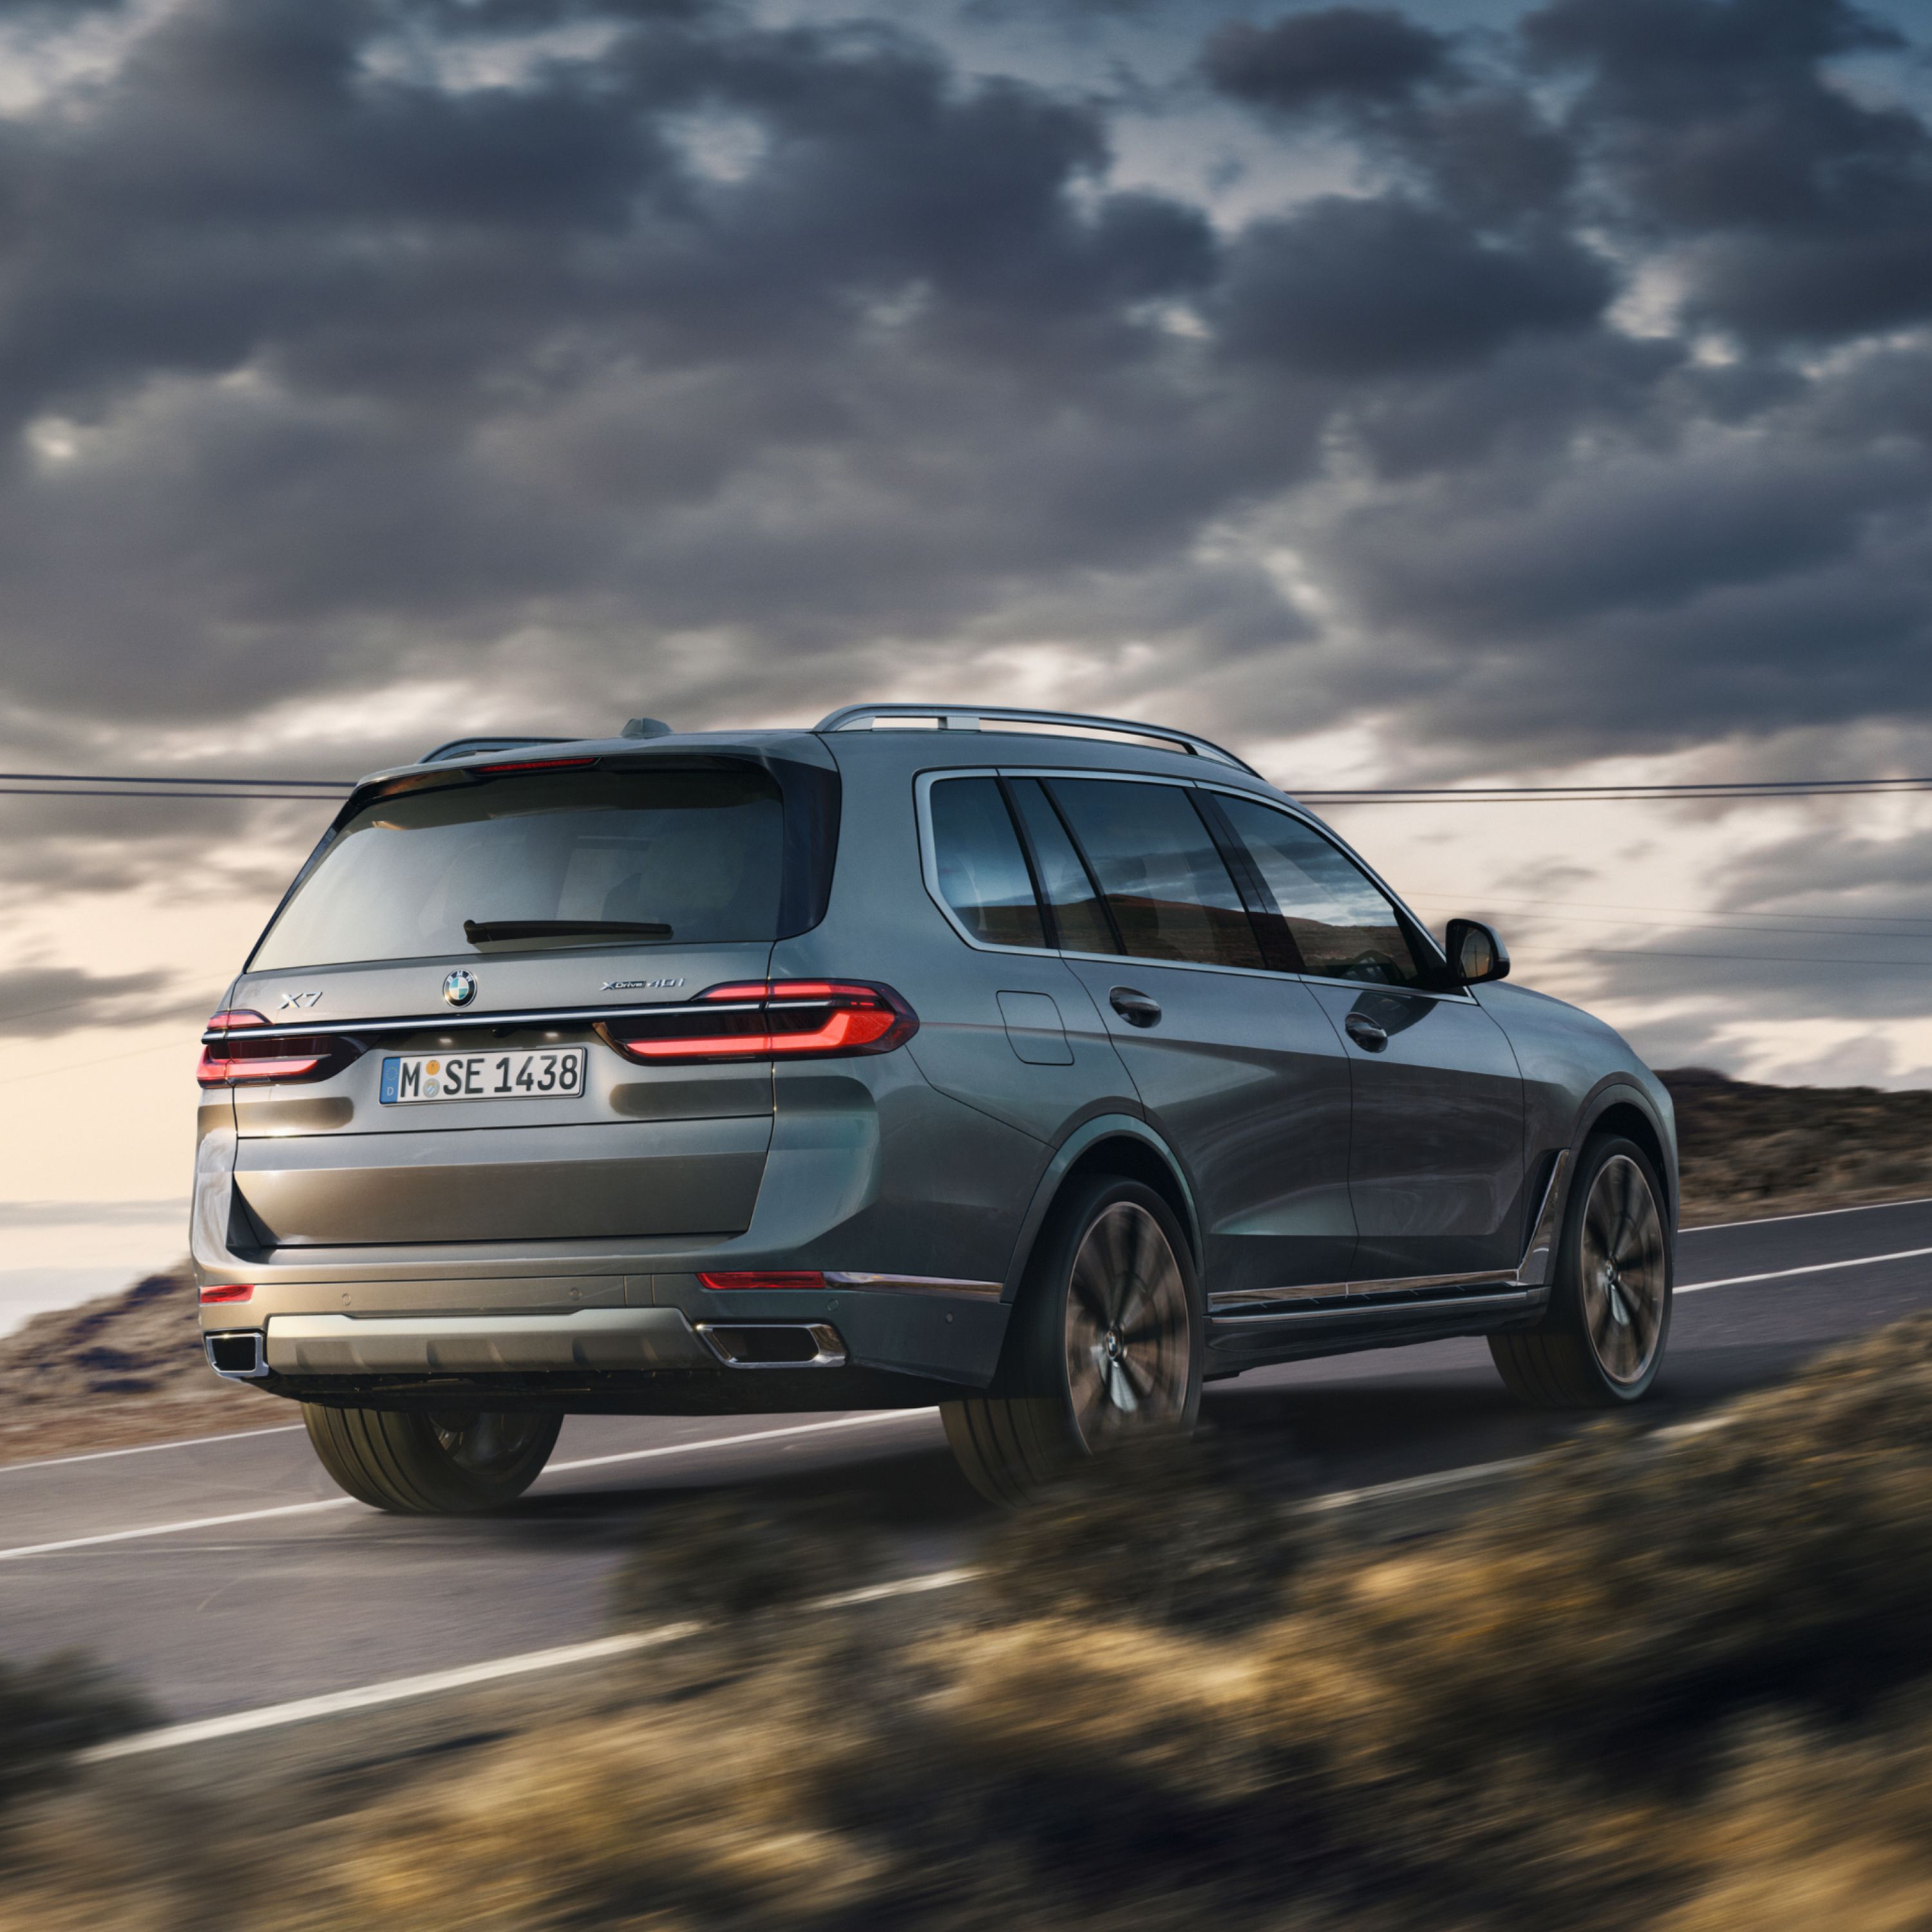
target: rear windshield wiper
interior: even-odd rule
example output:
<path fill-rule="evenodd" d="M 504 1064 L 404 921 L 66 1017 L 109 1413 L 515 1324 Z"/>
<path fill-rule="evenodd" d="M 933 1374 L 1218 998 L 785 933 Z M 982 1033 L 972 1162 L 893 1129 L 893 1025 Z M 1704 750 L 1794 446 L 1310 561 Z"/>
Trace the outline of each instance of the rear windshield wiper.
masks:
<path fill-rule="evenodd" d="M 667 938 L 673 936 L 673 928 L 666 923 L 585 920 L 535 920 L 478 921 L 466 920 L 463 928 L 466 940 L 473 946 L 494 942 L 583 936 L 596 937 Z"/>

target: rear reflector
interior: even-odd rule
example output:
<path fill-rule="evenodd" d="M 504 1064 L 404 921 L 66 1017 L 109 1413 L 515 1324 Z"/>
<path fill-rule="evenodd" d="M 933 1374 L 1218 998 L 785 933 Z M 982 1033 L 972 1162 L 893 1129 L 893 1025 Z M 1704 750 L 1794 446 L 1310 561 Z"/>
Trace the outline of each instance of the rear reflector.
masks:
<path fill-rule="evenodd" d="M 819 1289 L 825 1286 L 825 1276 L 820 1270 L 755 1270 L 732 1272 L 700 1272 L 698 1278 L 705 1288 L 716 1291 L 740 1291 Z"/>
<path fill-rule="evenodd" d="M 651 1063 L 836 1057 L 890 1052 L 912 1036 L 919 1024 L 911 1009 L 890 986 L 858 981 L 800 981 L 733 983 L 713 987 L 691 1000 L 601 1023 L 597 1030 L 610 1044 L 633 1060 Z"/>
<path fill-rule="evenodd" d="M 203 1035 L 203 1052 L 196 1072 L 202 1087 L 326 1078 L 356 1058 L 362 1050 L 359 1042 L 336 1035 L 264 1036 L 251 1030 L 268 1027 L 262 1014 L 244 1010 L 230 1010 L 213 1015 Z"/>
<path fill-rule="evenodd" d="M 247 1302 L 252 1298 L 253 1284 L 232 1285 L 203 1285 L 199 1291 L 199 1300 L 201 1305 Z"/>

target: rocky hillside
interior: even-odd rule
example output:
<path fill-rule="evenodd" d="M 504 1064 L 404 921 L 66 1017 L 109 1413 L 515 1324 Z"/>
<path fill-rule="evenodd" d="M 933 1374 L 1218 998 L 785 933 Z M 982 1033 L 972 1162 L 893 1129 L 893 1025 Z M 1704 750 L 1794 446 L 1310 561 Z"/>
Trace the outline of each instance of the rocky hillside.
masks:
<path fill-rule="evenodd" d="M 0 1341 L 0 1463 L 266 1425 L 292 1419 L 292 1412 L 241 1386 L 220 1382 L 208 1370 L 202 1358 L 192 1284 L 184 1268 L 147 1276 L 121 1293 L 68 1310 L 43 1313 Z"/>
<path fill-rule="evenodd" d="M 1738 1081 L 1705 1069 L 1679 1069 L 1660 1073 L 1675 1101 L 1679 1132 L 1684 1195 L 1682 1220 L 1689 1225 L 1932 1196 L 1932 1090 L 1892 1091 L 1868 1088 L 1780 1087 Z"/>

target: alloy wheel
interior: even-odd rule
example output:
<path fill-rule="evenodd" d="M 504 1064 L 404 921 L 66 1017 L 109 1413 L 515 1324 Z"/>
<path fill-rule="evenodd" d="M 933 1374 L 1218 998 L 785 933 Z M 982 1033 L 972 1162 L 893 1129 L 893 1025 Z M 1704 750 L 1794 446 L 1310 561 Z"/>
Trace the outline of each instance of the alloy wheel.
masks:
<path fill-rule="evenodd" d="M 1640 1382 L 1651 1366 L 1663 1332 L 1666 1276 L 1666 1244 L 1660 1215 L 1648 1180 L 1639 1164 L 1627 1155 L 1616 1154 L 1604 1162 L 1594 1176 L 1582 1226 L 1581 1286 L 1585 1330 L 1592 1349 L 1606 1376 L 1622 1386 Z"/>
<path fill-rule="evenodd" d="M 1132 1202 L 1114 1202 L 1102 1210 L 1089 1226 L 1073 1261 L 1066 1300 L 1065 1357 L 1073 1425 L 1084 1448 L 1094 1451 L 1126 1436 L 1180 1427 L 1186 1413 L 1193 1341 L 1186 1284 L 1167 1236 L 1153 1214 Z"/>

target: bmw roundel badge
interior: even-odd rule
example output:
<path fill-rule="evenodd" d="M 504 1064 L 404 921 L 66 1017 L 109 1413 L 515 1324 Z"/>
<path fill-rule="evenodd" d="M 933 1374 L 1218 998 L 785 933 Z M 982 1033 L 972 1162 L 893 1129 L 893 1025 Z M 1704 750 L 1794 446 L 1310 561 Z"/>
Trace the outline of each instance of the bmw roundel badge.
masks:
<path fill-rule="evenodd" d="M 448 973 L 442 983 L 442 995 L 452 1006 L 464 1007 L 473 1002 L 477 990 L 477 982 L 474 975 L 467 970 L 459 968 Z"/>

